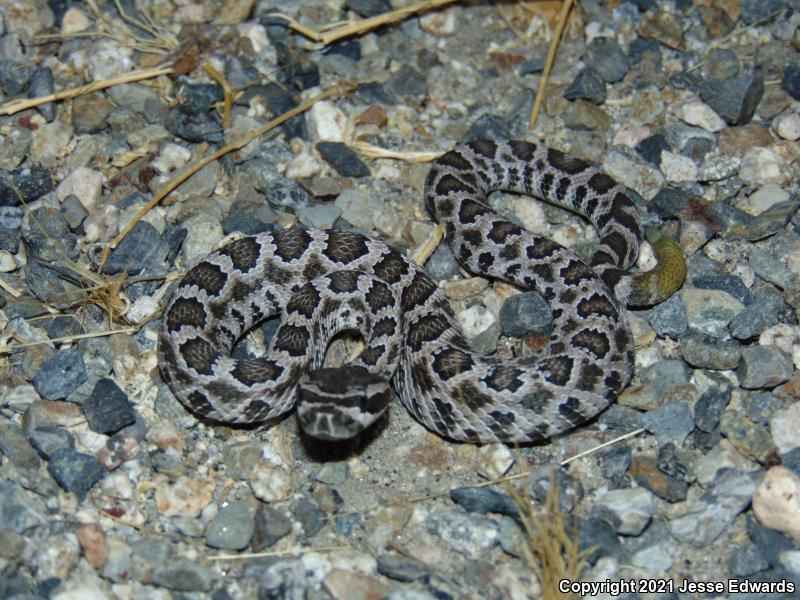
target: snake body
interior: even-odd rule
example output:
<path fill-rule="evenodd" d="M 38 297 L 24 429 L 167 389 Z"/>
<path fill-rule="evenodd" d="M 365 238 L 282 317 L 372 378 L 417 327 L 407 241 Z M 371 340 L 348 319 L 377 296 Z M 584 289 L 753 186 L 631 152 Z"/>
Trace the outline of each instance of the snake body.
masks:
<path fill-rule="evenodd" d="M 418 265 L 389 245 L 353 232 L 295 228 L 245 237 L 229 243 L 193 267 L 179 283 L 165 311 L 159 341 L 160 364 L 163 375 L 180 401 L 201 416 L 228 423 L 260 422 L 281 415 L 296 406 L 303 429 L 317 437 L 337 440 L 357 434 L 380 416 L 393 396 L 388 380 L 414 418 L 446 438 L 475 442 L 526 442 L 547 438 L 574 427 L 602 411 L 625 388 L 633 373 L 634 345 L 625 314 L 625 303 L 652 305 L 679 289 L 686 271 L 681 252 L 666 237 L 652 237 L 660 264 L 650 273 L 625 274 L 637 256 L 643 233 L 637 211 L 624 189 L 597 166 L 543 146 L 525 142 L 478 141 L 460 146 L 438 158 L 426 179 L 425 203 L 434 218 L 445 227 L 445 237 L 458 260 L 467 270 L 539 291 L 550 304 L 554 323 L 547 342 L 532 356 L 504 359 L 478 354 L 466 340 L 443 293 Z M 532 234 L 494 212 L 485 201 L 492 190 L 507 190 L 535 196 L 586 216 L 597 228 L 600 240 L 588 266 L 572 251 L 544 237 Z M 264 356 L 238 360 L 230 356 L 231 347 L 252 325 L 277 314 L 281 322 Z M 320 369 L 329 339 L 344 330 L 360 332 L 366 348 L 353 362 L 338 370 Z"/>

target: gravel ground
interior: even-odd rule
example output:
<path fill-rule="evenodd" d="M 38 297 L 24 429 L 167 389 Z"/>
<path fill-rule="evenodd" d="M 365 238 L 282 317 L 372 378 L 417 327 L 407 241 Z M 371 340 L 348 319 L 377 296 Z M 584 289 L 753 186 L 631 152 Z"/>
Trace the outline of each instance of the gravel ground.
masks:
<path fill-rule="evenodd" d="M 118 13 L 145 23 L 132 2 L 87 4 L 60 0 L 13 0 L 0 5 L 0 332 L 4 346 L 0 391 L 0 598 L 272 598 L 311 599 L 539 598 L 544 594 L 538 573 L 526 559 L 520 508 L 503 486 L 476 486 L 508 474 L 536 514 L 554 475 L 560 484 L 560 503 L 588 552 L 582 579 L 591 598 L 797 598 L 800 573 L 800 200 L 800 3 L 796 0 L 589 0 L 580 2 L 559 48 L 536 129 L 527 131 L 528 118 L 547 52 L 553 3 L 460 3 L 322 47 L 290 30 L 277 11 L 309 27 L 382 13 L 409 3 L 399 0 L 143 2 L 153 23 L 136 29 Z M 461 139 L 534 138 L 597 163 L 630 189 L 645 221 L 678 239 L 690 269 L 683 290 L 657 307 L 628 313 L 637 344 L 636 377 L 615 404 L 592 422 L 547 443 L 519 448 L 454 444 L 427 432 L 397 402 L 377 428 L 353 443 L 331 446 L 302 436 L 293 415 L 269 427 L 233 428 L 202 422 L 179 405 L 159 376 L 155 351 L 161 308 L 177 276 L 235 231 L 251 233 L 296 225 L 359 230 L 412 253 L 425 244 L 434 229 L 421 201 L 426 164 L 359 154 L 356 141 L 401 153 L 444 151 Z M 532 348 L 549 315 L 537 294 L 465 275 L 447 248 L 439 247 L 424 265 L 449 295 L 468 336 L 480 350 L 509 355 Z M 145 215 L 99 269 L 102 251 L 156 193 L 195 161 L 342 81 L 356 85 L 205 167 Z M 512 194 L 494 194 L 490 201 L 509 218 L 582 252 L 590 253 L 597 233 L 576 215 Z M 173 73 L 7 114 L 1 110 L 7 101 L 36 97 L 162 64 L 175 65 Z M 217 110 L 225 92 L 202 66 L 206 58 L 236 92 L 230 127 Z M 275 327 L 269 321 L 234 350 L 256 355 Z M 558 466 L 577 454 L 639 429 L 643 432 Z M 333 360 L 346 354 L 351 343 L 343 339 L 328 351 Z M 637 583 L 614 591 L 608 582 Z M 639 266 L 653 266 L 645 251 Z"/>

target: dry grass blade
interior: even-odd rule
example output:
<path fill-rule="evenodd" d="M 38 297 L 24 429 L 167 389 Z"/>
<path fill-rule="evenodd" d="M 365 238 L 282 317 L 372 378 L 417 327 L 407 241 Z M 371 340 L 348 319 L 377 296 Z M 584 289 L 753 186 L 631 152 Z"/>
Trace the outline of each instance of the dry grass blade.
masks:
<path fill-rule="evenodd" d="M 536 123 L 543 99 L 546 88 L 547 81 L 554 62 L 556 52 L 568 20 L 569 15 L 574 0 L 564 0 L 560 14 L 558 23 L 549 47 L 543 72 L 530 114 L 529 123 L 529 129 L 533 129 Z"/>
<path fill-rule="evenodd" d="M 371 17 L 332 28 L 322 33 L 299 23 L 289 16 L 274 12 L 271 16 L 285 19 L 289 27 L 312 40 L 328 45 L 341 39 L 369 31 L 381 26 L 401 21 L 413 14 L 441 7 L 455 2 L 458 0 L 426 0 L 409 6 Z"/>
<path fill-rule="evenodd" d="M 0 353 L 5 353 L 16 349 L 30 347 L 45 344 L 57 344 L 78 341 L 85 339 L 108 336 L 116 334 L 129 334 L 136 333 L 139 328 L 132 327 L 78 334 L 60 337 L 31 342 L 23 342 L 10 345 L 0 345 Z"/>
<path fill-rule="evenodd" d="M 298 548 L 281 551 L 274 551 L 251 553 L 231 554 L 215 555 L 206 557 L 207 560 L 215 561 L 216 560 L 227 560 L 270 557 L 291 556 L 317 552 L 324 553 L 349 549 L 347 546 L 327 546 L 325 547 L 318 547 Z"/>
<path fill-rule="evenodd" d="M 214 68 L 209 59 L 207 59 L 204 65 L 204 69 L 208 76 L 216 82 L 223 88 L 224 94 L 223 127 L 226 131 L 230 129 L 232 124 L 232 108 L 234 97 L 234 91 L 228 80 L 218 70 Z"/>
<path fill-rule="evenodd" d="M 420 163 L 429 162 L 440 157 L 445 152 L 431 151 L 428 152 L 420 151 L 413 152 L 388 150 L 362 141 L 357 141 L 350 144 L 353 148 L 366 157 L 376 159 L 394 159 L 409 162 Z"/>
<path fill-rule="evenodd" d="M 121 45 L 149 54 L 165 54 L 179 45 L 176 35 L 166 28 L 159 25 L 146 13 L 142 7 L 137 7 L 141 15 L 141 21 L 129 16 L 118 0 L 114 0 L 114 4 L 121 20 L 115 20 L 101 10 L 94 0 L 86 0 L 94 20 L 95 29 L 91 30 L 67 34 L 61 34 L 41 35 L 36 37 L 36 41 L 42 43 L 53 40 L 59 40 L 77 37 L 102 37 L 114 40 Z"/>
<path fill-rule="evenodd" d="M 530 499 L 509 485 L 504 486 L 517 505 L 526 536 L 522 550 L 528 564 L 539 576 L 542 597 L 546 600 L 561 600 L 575 598 L 575 594 L 566 594 L 560 591 L 559 582 L 564 580 L 579 581 L 586 562 L 586 556 L 594 550 L 580 551 L 579 539 L 576 520 L 571 526 L 569 517 L 561 511 L 559 505 L 560 491 L 557 478 L 551 473 L 549 488 L 542 513 L 535 513 Z"/>
<path fill-rule="evenodd" d="M 0 115 L 10 115 L 20 111 L 50 102 L 72 98 L 117 85 L 153 78 L 172 73 L 172 69 L 168 67 L 159 67 L 152 69 L 132 72 L 112 79 L 96 81 L 86 85 L 35 98 L 14 100 L 6 103 L 0 107 Z"/>
<path fill-rule="evenodd" d="M 169 183 L 144 206 L 112 241 L 104 248 L 98 268 L 100 271 L 105 264 L 112 249 L 116 248 L 139 220 L 170 193 L 189 178 L 208 164 L 230 152 L 237 150 L 291 118 L 306 111 L 317 102 L 329 97 L 345 93 L 353 89 L 353 84 L 341 84 L 330 87 L 319 94 L 276 118 L 254 131 L 233 140 L 218 150 L 198 161 Z"/>

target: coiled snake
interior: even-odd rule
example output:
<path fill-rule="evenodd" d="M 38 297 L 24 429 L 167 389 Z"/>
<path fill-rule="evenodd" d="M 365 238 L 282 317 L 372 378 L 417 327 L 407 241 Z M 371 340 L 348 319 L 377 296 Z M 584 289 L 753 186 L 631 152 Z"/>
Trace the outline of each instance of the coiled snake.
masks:
<path fill-rule="evenodd" d="M 657 304 L 679 288 L 686 273 L 682 253 L 666 235 L 654 234 L 651 240 L 660 263 L 652 272 L 626 275 L 637 256 L 643 233 L 637 211 L 624 189 L 594 165 L 540 145 L 517 141 L 479 141 L 456 147 L 433 163 L 426 181 L 425 204 L 435 219 L 445 227 L 445 236 L 460 264 L 471 272 L 509 281 L 525 289 L 537 289 L 551 305 L 554 326 L 547 342 L 534 356 L 501 359 L 476 353 L 460 331 L 450 305 L 438 286 L 411 260 L 387 244 L 353 232 L 294 228 L 241 238 L 222 247 L 190 270 L 178 285 L 164 313 L 159 342 L 161 372 L 181 402 L 199 415 L 229 423 L 259 422 L 281 415 L 296 406 L 301 425 L 309 434 L 325 439 L 351 438 L 377 419 L 392 399 L 391 380 L 403 404 L 418 421 L 446 438 L 476 442 L 525 442 L 550 437 L 582 423 L 604 409 L 623 390 L 633 374 L 634 345 L 625 314 L 625 304 Z M 496 189 L 532 195 L 586 216 L 599 231 L 600 242 L 588 266 L 574 253 L 501 217 L 486 204 L 486 195 Z M 282 320 L 263 357 L 234 360 L 229 353 L 234 344 L 250 327 L 275 314 Z M 329 340 L 344 330 L 360 332 L 366 347 L 353 362 L 338 369 L 320 369 Z"/>

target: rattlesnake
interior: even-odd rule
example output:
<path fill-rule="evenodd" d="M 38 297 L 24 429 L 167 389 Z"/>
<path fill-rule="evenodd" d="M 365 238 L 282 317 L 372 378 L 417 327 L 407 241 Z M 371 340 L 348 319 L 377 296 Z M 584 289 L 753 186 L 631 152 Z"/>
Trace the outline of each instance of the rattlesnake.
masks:
<path fill-rule="evenodd" d="M 504 359 L 476 354 L 459 329 L 451 306 L 438 286 L 409 258 L 383 242 L 349 231 L 294 228 L 240 238 L 208 256 L 183 277 L 164 313 L 159 342 L 161 372 L 181 402 L 200 415 L 227 423 L 259 422 L 281 415 L 297 405 L 300 423 L 308 433 L 327 440 L 352 437 L 377 419 L 391 400 L 390 378 L 403 404 L 418 421 L 447 438 L 476 442 L 526 442 L 549 437 L 578 425 L 604 409 L 627 386 L 633 372 L 634 346 L 623 303 L 639 305 L 660 302 L 680 287 L 686 272 L 682 252 L 665 236 L 655 233 L 651 239 L 660 262 L 654 271 L 626 276 L 625 272 L 637 258 L 642 232 L 637 210 L 623 188 L 596 166 L 561 152 L 527 142 L 476 141 L 447 152 L 432 165 L 426 181 L 425 204 L 435 219 L 445 227 L 445 236 L 459 262 L 469 271 L 538 290 L 550 304 L 554 324 L 546 343 L 532 356 Z M 494 212 L 486 203 L 487 192 L 500 189 L 533 195 L 586 216 L 596 227 L 601 238 L 588 267 L 575 253 L 542 236 L 532 234 Z M 282 320 L 262 358 L 233 359 L 230 348 L 248 329 L 274 314 Z M 353 362 L 339 369 L 320 369 L 329 339 L 344 330 L 361 332 L 366 348 Z"/>

